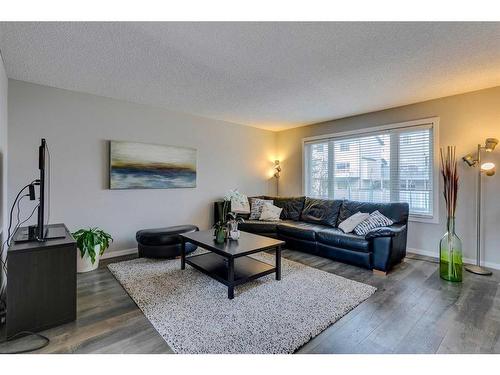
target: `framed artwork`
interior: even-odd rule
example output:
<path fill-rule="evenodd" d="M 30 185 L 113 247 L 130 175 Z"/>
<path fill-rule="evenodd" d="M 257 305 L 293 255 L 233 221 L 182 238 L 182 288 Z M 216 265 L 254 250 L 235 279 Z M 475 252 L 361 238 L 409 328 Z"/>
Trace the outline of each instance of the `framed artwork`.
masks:
<path fill-rule="evenodd" d="M 182 188 L 196 188 L 196 172 L 197 150 L 192 148 L 142 143 L 121 141 L 110 141 L 110 172 L 109 185 L 110 189 L 159 189 Z"/>

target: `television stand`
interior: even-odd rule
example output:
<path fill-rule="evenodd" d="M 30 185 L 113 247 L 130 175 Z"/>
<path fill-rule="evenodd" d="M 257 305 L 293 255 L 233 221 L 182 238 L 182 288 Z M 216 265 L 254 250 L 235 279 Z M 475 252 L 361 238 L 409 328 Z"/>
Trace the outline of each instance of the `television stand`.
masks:
<path fill-rule="evenodd" d="M 23 331 L 31 331 L 36 332 L 65 323 L 70 322 L 76 319 L 76 270 L 77 250 L 75 241 L 70 233 L 63 224 L 50 224 L 49 228 L 62 228 L 65 232 L 64 238 L 52 239 L 41 242 L 32 242 L 12 243 L 8 250 L 7 264 L 7 304 L 6 333 L 8 337 Z"/>
<path fill-rule="evenodd" d="M 42 240 L 37 237 L 37 225 L 31 225 L 33 226 L 23 227 L 18 229 L 14 237 L 14 243 L 29 242 L 36 242 L 34 241 L 42 242 L 48 239 L 55 239 L 62 238 L 66 237 L 66 231 L 65 227 L 61 226 L 46 226 L 44 230 L 44 235 Z"/>

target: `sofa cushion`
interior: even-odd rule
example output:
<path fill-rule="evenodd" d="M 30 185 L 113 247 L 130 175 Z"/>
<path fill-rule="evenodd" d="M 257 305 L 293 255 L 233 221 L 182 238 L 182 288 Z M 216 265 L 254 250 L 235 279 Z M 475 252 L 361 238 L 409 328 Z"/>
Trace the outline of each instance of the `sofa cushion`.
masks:
<path fill-rule="evenodd" d="M 285 236 L 305 240 L 312 241 L 316 241 L 316 232 L 317 232 L 328 227 L 321 225 L 303 222 L 287 221 L 289 222 L 280 222 L 277 227 L 278 233 L 284 234 Z"/>
<path fill-rule="evenodd" d="M 354 250 L 350 250 L 320 243 L 317 243 L 317 255 L 324 257 L 333 259 L 337 261 L 352 264 L 370 269 L 372 268 L 371 263 L 372 254 L 366 252 Z"/>
<path fill-rule="evenodd" d="M 283 209 L 280 218 L 283 220 L 292 220 L 297 221 L 300 219 L 300 215 L 304 207 L 305 197 L 301 196 L 302 197 L 268 197 L 274 201 L 274 205 Z"/>
<path fill-rule="evenodd" d="M 328 225 L 334 227 L 336 226 L 337 220 L 339 213 L 340 208 L 342 204 L 342 200 L 333 200 L 317 199 L 306 197 L 303 211 L 302 211 L 300 220 L 306 222 L 310 223 Z"/>
<path fill-rule="evenodd" d="M 279 222 L 275 221 L 267 221 L 251 220 L 247 220 L 244 222 L 239 224 L 238 227 L 240 230 L 253 233 L 275 233 L 277 229 L 277 226 Z"/>
<path fill-rule="evenodd" d="M 339 213 L 337 223 L 340 223 L 357 212 L 367 213 L 371 213 L 377 210 L 382 214 L 390 219 L 395 223 L 399 223 L 406 224 L 408 217 L 409 207 L 408 203 L 375 203 L 344 200 Z"/>
<path fill-rule="evenodd" d="M 318 242 L 323 243 L 327 245 L 336 247 L 365 252 L 369 252 L 369 242 L 364 237 L 349 233 L 345 233 L 341 230 L 337 228 L 328 228 L 318 231 L 316 234 L 316 238 Z"/>

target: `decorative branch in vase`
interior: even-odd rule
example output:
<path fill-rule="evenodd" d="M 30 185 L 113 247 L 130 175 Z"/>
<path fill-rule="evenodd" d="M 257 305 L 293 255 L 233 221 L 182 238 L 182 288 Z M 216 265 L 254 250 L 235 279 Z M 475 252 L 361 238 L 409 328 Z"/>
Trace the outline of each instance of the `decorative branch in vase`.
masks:
<path fill-rule="evenodd" d="M 449 281 L 458 282 L 462 282 L 462 242 L 455 232 L 455 219 L 458 191 L 458 179 L 457 164 L 455 146 L 447 146 L 445 153 L 442 147 L 440 150 L 441 172 L 444 184 L 443 193 L 447 210 L 447 231 L 442 238 L 440 242 L 440 277 Z"/>

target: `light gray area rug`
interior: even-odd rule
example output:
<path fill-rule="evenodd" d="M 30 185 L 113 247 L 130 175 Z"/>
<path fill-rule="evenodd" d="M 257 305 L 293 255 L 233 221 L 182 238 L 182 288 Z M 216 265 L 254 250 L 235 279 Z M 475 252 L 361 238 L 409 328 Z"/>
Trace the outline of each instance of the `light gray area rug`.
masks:
<path fill-rule="evenodd" d="M 376 288 L 282 258 L 282 281 L 276 281 L 274 274 L 235 288 L 235 297 L 232 301 L 227 298 L 227 287 L 187 265 L 184 271 L 180 270 L 180 259 L 166 260 L 136 259 L 108 265 L 108 267 L 174 352 L 187 354 L 196 353 L 292 353 L 373 294 Z M 275 256 L 262 253 L 254 257 L 272 264 Z"/>

